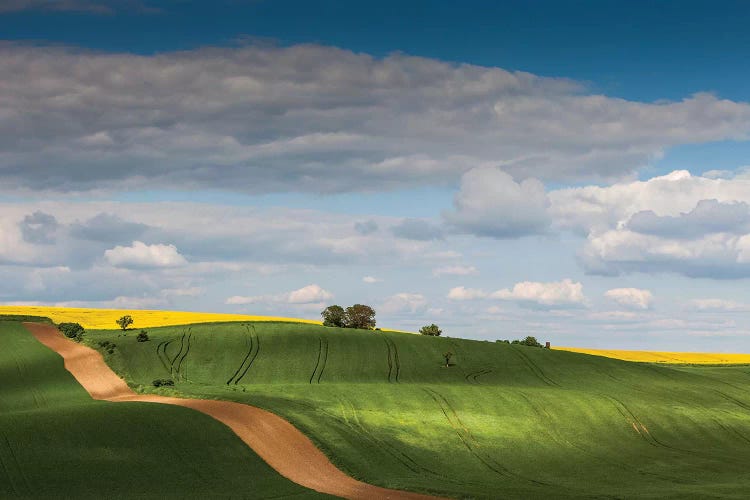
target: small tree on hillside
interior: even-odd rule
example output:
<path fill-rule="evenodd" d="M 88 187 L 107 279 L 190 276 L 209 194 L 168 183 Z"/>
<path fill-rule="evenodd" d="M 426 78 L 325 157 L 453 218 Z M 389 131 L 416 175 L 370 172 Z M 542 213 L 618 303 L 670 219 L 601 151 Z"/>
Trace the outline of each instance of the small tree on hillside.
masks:
<path fill-rule="evenodd" d="M 440 336 L 442 332 L 442 331 L 437 325 L 433 324 L 422 327 L 419 331 L 420 334 L 430 336 Z"/>
<path fill-rule="evenodd" d="M 361 304 L 356 304 L 346 308 L 345 315 L 345 326 L 349 328 L 366 329 L 374 329 L 376 324 L 375 315 L 375 311 L 369 306 Z"/>
<path fill-rule="evenodd" d="M 133 324 L 134 320 L 133 319 L 130 315 L 126 315 L 116 320 L 116 324 L 124 331 L 128 329 L 129 326 Z"/>
<path fill-rule="evenodd" d="M 343 307 L 336 305 L 331 305 L 321 312 L 321 315 L 323 319 L 323 325 L 333 327 L 345 327 L 346 323 L 346 313 Z"/>
<path fill-rule="evenodd" d="M 445 361 L 445 365 L 446 367 L 450 367 L 450 359 L 452 358 L 453 354 L 451 351 L 448 351 L 443 354 L 443 356 Z"/>

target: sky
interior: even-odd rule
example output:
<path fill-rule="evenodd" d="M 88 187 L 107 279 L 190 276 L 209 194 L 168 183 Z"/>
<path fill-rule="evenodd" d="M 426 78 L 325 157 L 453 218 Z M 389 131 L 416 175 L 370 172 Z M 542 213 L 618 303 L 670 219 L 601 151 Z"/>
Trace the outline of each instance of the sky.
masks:
<path fill-rule="evenodd" d="M 523 1 L 515 2 L 218 0 L 213 2 L 126 0 L 0 0 L 0 303 L 209 311 L 318 318 L 325 305 L 364 303 L 375 307 L 379 326 L 413 331 L 434 322 L 449 336 L 494 341 L 532 336 L 559 346 L 684 351 L 750 352 L 750 93 L 748 64 L 750 7 L 744 2 Z"/>

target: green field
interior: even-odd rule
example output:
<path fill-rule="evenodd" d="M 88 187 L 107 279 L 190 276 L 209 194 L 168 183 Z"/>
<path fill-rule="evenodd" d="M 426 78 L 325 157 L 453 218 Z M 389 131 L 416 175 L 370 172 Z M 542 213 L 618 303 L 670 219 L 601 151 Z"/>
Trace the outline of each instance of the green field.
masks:
<path fill-rule="evenodd" d="M 325 497 L 286 480 L 271 469 L 228 429 L 208 416 L 180 407 L 143 403 L 114 403 L 94 401 L 65 369 L 61 358 L 38 342 L 18 321 L 0 321 L 0 498 L 188 498 L 192 497 L 275 498 L 286 496 L 304 498 Z"/>
<path fill-rule="evenodd" d="M 149 329 L 150 342 L 136 343 L 136 330 L 125 335 L 115 331 L 87 332 L 89 344 L 106 339 L 118 346 L 106 359 L 136 390 L 241 401 L 265 408 L 287 418 L 311 437 L 341 469 L 372 484 L 463 498 L 534 497 L 702 498 L 711 497 L 745 498 L 750 490 L 750 393 L 750 367 L 665 367 L 515 345 L 283 323 L 225 323 Z M 157 378 L 174 378 L 175 389 L 154 389 L 150 382 Z M 451 367 L 444 367 L 442 353 L 452 351 Z"/>

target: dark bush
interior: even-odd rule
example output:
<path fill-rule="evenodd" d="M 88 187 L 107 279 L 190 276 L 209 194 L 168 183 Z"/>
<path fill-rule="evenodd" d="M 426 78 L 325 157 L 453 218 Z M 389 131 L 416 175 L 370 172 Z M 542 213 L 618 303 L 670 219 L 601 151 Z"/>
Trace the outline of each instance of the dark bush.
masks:
<path fill-rule="evenodd" d="M 139 334 L 138 334 L 136 338 L 137 342 L 145 342 L 150 340 L 147 331 L 143 330 L 141 330 Z"/>
<path fill-rule="evenodd" d="M 103 350 L 109 354 L 113 354 L 115 350 L 116 346 L 117 345 L 113 343 L 105 340 L 106 341 L 99 341 L 98 344 Z"/>
<path fill-rule="evenodd" d="M 154 387 L 170 386 L 174 386 L 174 381 L 171 379 L 154 379 L 152 383 Z"/>
<path fill-rule="evenodd" d="M 79 343 L 83 338 L 84 332 L 84 328 L 80 324 L 76 323 L 60 323 L 57 328 L 68 338 L 73 339 Z"/>

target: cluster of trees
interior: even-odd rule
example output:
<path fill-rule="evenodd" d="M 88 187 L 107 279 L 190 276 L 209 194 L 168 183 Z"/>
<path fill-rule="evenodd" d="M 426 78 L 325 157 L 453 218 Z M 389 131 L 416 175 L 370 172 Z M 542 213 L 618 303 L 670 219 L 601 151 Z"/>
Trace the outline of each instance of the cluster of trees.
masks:
<path fill-rule="evenodd" d="M 427 325 L 421 328 L 419 331 L 420 334 L 430 336 L 440 336 L 442 332 L 442 330 L 436 325 L 434 324 L 430 324 L 432 325 Z"/>
<path fill-rule="evenodd" d="M 327 306 L 321 313 L 324 326 L 373 330 L 376 324 L 375 315 L 375 311 L 372 307 L 361 304 L 356 304 L 345 309 L 342 306 L 336 305 Z"/>
<path fill-rule="evenodd" d="M 512 344 L 529 346 L 534 347 L 545 347 L 541 343 L 540 344 L 534 336 L 528 336 L 524 339 L 520 339 L 509 341 L 511 340 L 497 340 L 497 342 Z"/>

